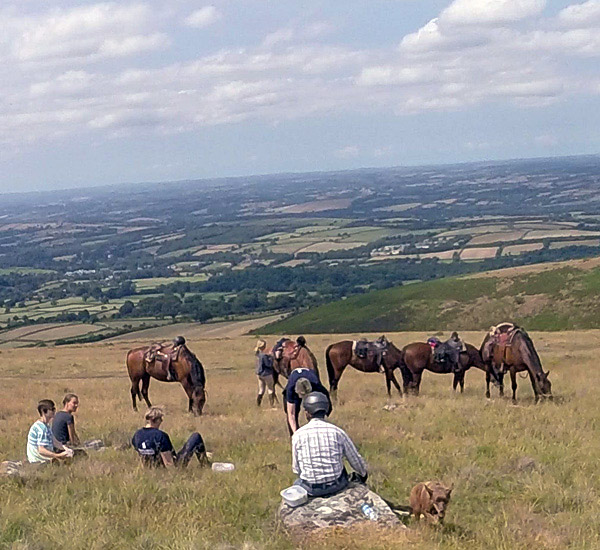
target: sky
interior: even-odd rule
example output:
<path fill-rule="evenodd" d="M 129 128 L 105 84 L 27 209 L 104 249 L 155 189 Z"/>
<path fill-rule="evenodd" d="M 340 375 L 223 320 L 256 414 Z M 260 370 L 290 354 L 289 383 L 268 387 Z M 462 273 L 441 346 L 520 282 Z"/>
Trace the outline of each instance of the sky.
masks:
<path fill-rule="evenodd" d="M 349 169 L 365 167 L 453 163 L 483 160 L 600 153 L 600 0 L 579 3 L 560 0 L 216 0 L 155 0 L 102 2 L 62 0 L 1 0 L 0 13 L 0 192 L 58 189 L 130 182 L 163 181 L 270 173 Z"/>

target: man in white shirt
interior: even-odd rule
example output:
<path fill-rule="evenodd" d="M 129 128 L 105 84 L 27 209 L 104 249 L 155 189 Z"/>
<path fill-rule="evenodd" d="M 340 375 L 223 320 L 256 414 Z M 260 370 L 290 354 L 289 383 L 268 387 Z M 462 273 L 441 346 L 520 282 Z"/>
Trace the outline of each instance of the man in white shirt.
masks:
<path fill-rule="evenodd" d="M 50 428 L 50 424 L 55 415 L 56 410 L 54 402 L 45 398 L 39 402 L 37 407 L 40 417 L 31 427 L 28 434 L 27 447 L 27 458 L 29 463 L 45 463 L 50 462 L 56 459 L 63 460 L 73 456 L 73 451 L 63 445 L 54 438 Z"/>
<path fill-rule="evenodd" d="M 292 452 L 293 456 L 292 471 L 299 476 L 295 484 L 304 487 L 310 496 L 316 497 L 333 495 L 346 487 L 350 481 L 343 462 L 344 457 L 357 474 L 356 478 L 362 482 L 366 481 L 368 473 L 366 463 L 345 431 L 325 420 L 330 406 L 328 396 L 318 392 L 311 392 L 304 398 L 302 405 L 305 410 L 308 424 L 298 429 L 292 436 Z"/>

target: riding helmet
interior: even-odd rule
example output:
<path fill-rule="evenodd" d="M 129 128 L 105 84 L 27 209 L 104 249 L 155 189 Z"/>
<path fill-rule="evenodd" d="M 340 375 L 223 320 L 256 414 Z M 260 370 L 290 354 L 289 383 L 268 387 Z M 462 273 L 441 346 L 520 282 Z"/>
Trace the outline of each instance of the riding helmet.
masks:
<path fill-rule="evenodd" d="M 319 412 L 323 412 L 328 413 L 330 409 L 330 403 L 328 398 L 325 394 L 318 392 L 311 392 L 303 399 L 302 404 L 304 408 L 309 414 L 313 415 Z"/>

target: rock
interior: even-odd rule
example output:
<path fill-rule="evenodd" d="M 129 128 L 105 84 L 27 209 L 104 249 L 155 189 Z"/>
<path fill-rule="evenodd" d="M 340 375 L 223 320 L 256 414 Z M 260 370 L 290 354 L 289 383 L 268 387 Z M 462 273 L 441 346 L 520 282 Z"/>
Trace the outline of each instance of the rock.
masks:
<path fill-rule="evenodd" d="M 293 531 L 313 531 L 317 529 L 332 527 L 349 527 L 360 522 L 376 523 L 377 525 L 404 527 L 392 510 L 378 495 L 368 489 L 366 485 L 351 482 L 346 489 L 330 497 L 312 498 L 304 505 L 293 508 L 282 502 L 278 510 L 278 514 L 285 527 Z M 362 513 L 361 506 L 365 503 L 369 504 L 376 512 L 378 519 L 372 522 Z"/>

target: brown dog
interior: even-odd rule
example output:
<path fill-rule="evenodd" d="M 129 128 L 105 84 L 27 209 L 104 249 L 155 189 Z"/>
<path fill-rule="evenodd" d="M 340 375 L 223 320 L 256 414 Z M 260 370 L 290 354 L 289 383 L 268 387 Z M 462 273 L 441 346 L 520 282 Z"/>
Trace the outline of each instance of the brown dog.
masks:
<path fill-rule="evenodd" d="M 438 482 L 430 481 L 423 483 L 418 483 L 411 491 L 409 500 L 412 512 L 417 520 L 423 515 L 425 519 L 433 523 L 443 523 L 446 511 L 454 485 L 448 487 Z"/>

